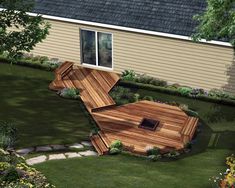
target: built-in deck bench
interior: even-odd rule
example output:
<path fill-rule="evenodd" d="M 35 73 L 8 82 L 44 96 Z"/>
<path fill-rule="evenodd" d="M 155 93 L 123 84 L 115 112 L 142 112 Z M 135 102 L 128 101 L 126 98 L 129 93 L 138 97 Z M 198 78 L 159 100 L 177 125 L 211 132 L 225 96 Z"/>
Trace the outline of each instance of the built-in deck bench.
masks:
<path fill-rule="evenodd" d="M 192 140 L 194 134 L 196 129 L 196 127 L 198 123 L 198 118 L 193 117 L 189 117 L 185 123 L 185 125 L 182 130 L 181 133 L 182 140 L 184 144 L 188 143 L 191 139 Z"/>
<path fill-rule="evenodd" d="M 65 62 L 59 67 L 55 70 L 56 80 L 60 81 L 61 80 L 73 69 L 73 63 L 71 62 L 65 61 L 67 62 Z"/>

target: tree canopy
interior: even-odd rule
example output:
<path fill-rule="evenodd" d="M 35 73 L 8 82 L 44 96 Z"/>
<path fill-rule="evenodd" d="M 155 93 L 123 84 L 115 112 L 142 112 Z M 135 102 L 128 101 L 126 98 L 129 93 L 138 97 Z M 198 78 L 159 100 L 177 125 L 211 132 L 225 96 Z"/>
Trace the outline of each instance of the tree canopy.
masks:
<path fill-rule="evenodd" d="M 235 0 L 207 0 L 208 5 L 206 11 L 201 15 L 196 15 L 195 18 L 199 22 L 199 26 L 196 29 L 196 33 L 191 37 L 196 41 L 198 41 L 202 39 L 211 40 L 220 40 L 229 41 L 235 48 Z"/>
<path fill-rule="evenodd" d="M 34 4 L 34 0 L 0 0 L 0 7 L 4 8 L 0 13 L 0 53 L 7 52 L 7 56 L 12 62 L 17 60 L 21 56 L 23 52 L 30 52 L 34 48 L 36 44 L 42 41 L 49 33 L 50 24 L 43 19 L 40 15 L 30 16 L 26 13 L 32 11 Z"/>

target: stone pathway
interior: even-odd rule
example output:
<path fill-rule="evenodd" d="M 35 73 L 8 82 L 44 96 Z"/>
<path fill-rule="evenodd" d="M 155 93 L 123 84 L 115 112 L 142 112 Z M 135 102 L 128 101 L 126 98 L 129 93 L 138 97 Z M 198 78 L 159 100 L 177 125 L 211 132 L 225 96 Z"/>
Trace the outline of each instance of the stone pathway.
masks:
<path fill-rule="evenodd" d="M 47 156 L 48 155 L 42 155 L 35 157 L 27 159 L 26 162 L 28 165 L 32 165 L 37 164 L 50 160 L 58 160 L 65 159 L 82 157 L 93 156 L 98 156 L 98 153 L 94 151 L 89 148 L 88 150 L 77 152 L 69 152 L 67 151 L 59 153 L 58 152 L 58 151 L 62 150 L 71 149 L 82 149 L 85 147 L 92 147 L 92 146 L 91 142 L 85 141 L 80 142 L 82 143 L 76 143 L 69 145 L 53 145 L 41 146 L 25 148 L 17 150 L 16 149 L 16 153 L 22 156 L 25 156 L 30 153 L 45 152 L 57 152 L 56 154 L 51 153 Z"/>

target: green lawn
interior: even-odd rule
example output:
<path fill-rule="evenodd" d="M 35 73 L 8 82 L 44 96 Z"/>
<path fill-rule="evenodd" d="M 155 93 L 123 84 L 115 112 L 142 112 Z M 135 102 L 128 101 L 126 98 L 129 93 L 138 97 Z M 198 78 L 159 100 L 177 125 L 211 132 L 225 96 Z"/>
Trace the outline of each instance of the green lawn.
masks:
<path fill-rule="evenodd" d="M 232 153 L 235 153 L 235 107 L 211 103 L 143 90 L 137 90 L 137 92 L 143 95 L 150 95 L 162 101 L 175 101 L 181 103 L 188 104 L 190 108 L 198 112 L 202 122 L 201 132 L 196 138 L 193 150 L 190 154 L 184 155 L 177 161 L 172 161 L 150 162 L 144 159 L 126 155 L 82 158 L 67 160 L 51 161 L 34 166 L 45 174 L 51 182 L 59 188 L 87 188 L 91 187 L 104 188 L 120 187 L 161 188 L 169 187 L 174 188 L 210 188 L 209 177 L 217 174 L 226 168 L 224 163 L 225 157 Z M 79 105 L 78 101 L 66 100 L 58 97 L 55 93 L 48 90 L 48 85 L 53 78 L 52 73 L 29 68 L 0 64 L 0 84 L 1 88 L 0 97 L 0 120 L 10 120 L 14 122 L 18 128 L 20 133 L 18 146 L 22 147 L 25 146 L 38 145 L 50 143 L 67 143 L 76 141 L 86 138 L 91 127 L 83 108 Z"/>
<path fill-rule="evenodd" d="M 175 96 L 143 90 L 134 90 L 142 95 L 150 95 L 161 101 L 175 101 L 181 103 L 188 104 L 190 108 L 198 112 L 202 122 L 201 131 L 196 138 L 192 153 L 182 156 L 178 161 L 164 162 L 149 162 L 144 159 L 125 155 L 115 156 L 108 156 L 96 158 L 87 158 L 59 161 L 52 161 L 35 166 L 44 173 L 49 179 L 53 183 L 59 188 L 95 187 L 99 188 L 108 187 L 129 187 L 134 188 L 138 187 L 145 188 L 163 188 L 167 187 L 176 188 L 210 188 L 212 187 L 209 181 L 210 177 L 218 174 L 226 169 L 225 162 L 225 157 L 235 152 L 235 107 L 211 103 Z"/>
<path fill-rule="evenodd" d="M 51 161 L 34 166 L 44 173 L 49 180 L 59 188 L 115 188 L 119 187 L 126 188 L 170 188 L 211 188 L 209 177 L 218 173 L 225 169 L 224 162 L 224 158 L 229 154 L 229 150 L 211 150 L 211 149 L 202 153 L 176 161 L 166 162 L 150 162 L 145 159 L 125 155 L 113 156 L 95 157 L 74 159 L 58 161 Z"/>
<path fill-rule="evenodd" d="M 53 80 L 53 73 L 35 69 L 13 65 L 4 64 L 0 63 L 0 120 L 13 122 L 18 129 L 19 133 L 19 140 L 16 147 L 23 147 L 49 144 L 72 143 L 83 139 L 87 139 L 91 128 L 87 117 L 84 112 L 84 109 L 80 106 L 78 101 L 68 100 L 58 97 L 55 92 L 50 91 L 48 88 L 49 83 Z"/>

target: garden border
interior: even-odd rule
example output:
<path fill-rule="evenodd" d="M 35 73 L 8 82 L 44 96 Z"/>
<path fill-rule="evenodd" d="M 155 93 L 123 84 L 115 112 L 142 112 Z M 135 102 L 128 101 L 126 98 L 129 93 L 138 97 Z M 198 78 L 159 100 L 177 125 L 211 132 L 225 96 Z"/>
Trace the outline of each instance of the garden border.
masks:
<path fill-rule="evenodd" d="M 228 105 L 235 106 L 235 100 L 221 98 L 217 98 L 206 96 L 202 96 L 192 97 L 183 95 L 176 89 L 171 89 L 159 86 L 149 85 L 151 84 L 138 83 L 133 81 L 129 81 L 121 79 L 118 84 L 125 87 L 127 86 L 130 88 L 142 89 L 146 89 L 152 91 L 156 91 L 172 95 L 175 95 L 183 97 L 192 99 L 196 99 L 208 102 L 212 102 L 214 103 Z"/>

